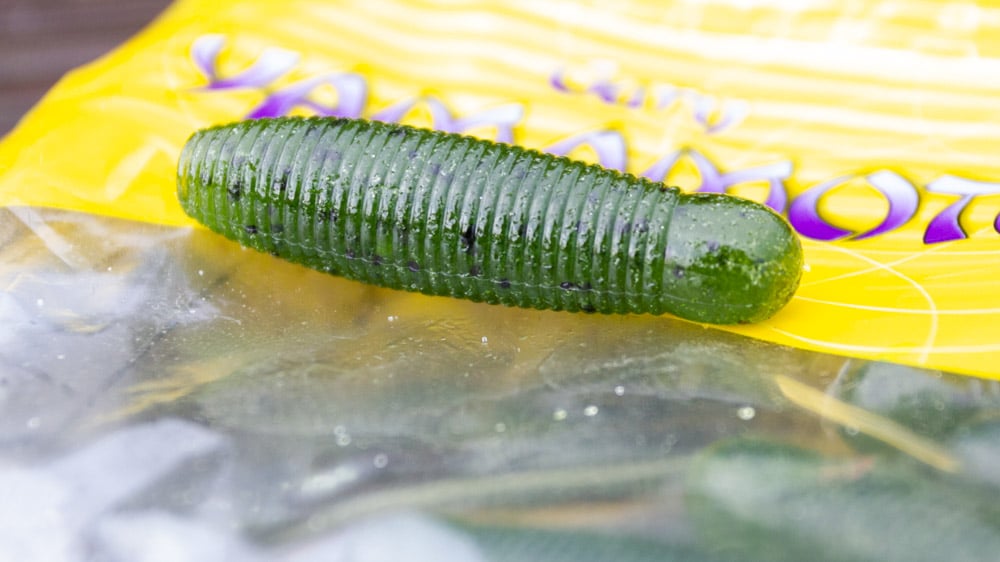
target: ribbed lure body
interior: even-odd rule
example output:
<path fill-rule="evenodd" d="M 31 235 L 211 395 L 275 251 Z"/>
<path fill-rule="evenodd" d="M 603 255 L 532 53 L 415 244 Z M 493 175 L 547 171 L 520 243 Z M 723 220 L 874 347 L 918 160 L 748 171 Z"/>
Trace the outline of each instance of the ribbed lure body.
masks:
<path fill-rule="evenodd" d="M 206 226 L 242 244 L 326 272 L 385 287 L 532 308 L 610 313 L 668 313 L 699 321 L 721 323 L 751 322 L 770 316 L 791 298 L 801 271 L 801 248 L 793 232 L 781 218 L 757 203 L 721 195 L 687 195 L 659 183 L 561 157 L 466 136 L 379 122 L 332 118 L 277 118 L 242 122 L 195 132 L 183 150 L 178 169 L 178 196 L 185 211 Z"/>

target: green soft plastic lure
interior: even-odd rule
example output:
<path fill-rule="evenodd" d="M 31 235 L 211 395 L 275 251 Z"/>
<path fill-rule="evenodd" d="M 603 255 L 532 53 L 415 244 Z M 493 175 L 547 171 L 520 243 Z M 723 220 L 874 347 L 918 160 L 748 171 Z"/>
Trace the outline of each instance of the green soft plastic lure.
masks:
<path fill-rule="evenodd" d="M 746 323 L 767 319 L 788 302 L 797 286 L 803 263 L 801 244 L 788 224 L 768 208 L 752 201 L 719 194 L 682 194 L 678 189 L 599 166 L 487 140 L 395 124 L 350 119 L 289 117 L 246 121 L 197 131 L 187 142 L 178 166 L 178 197 L 185 211 L 209 228 L 245 245 L 321 271 L 384 287 L 531 308 L 608 313 L 668 313 L 704 323 Z"/>

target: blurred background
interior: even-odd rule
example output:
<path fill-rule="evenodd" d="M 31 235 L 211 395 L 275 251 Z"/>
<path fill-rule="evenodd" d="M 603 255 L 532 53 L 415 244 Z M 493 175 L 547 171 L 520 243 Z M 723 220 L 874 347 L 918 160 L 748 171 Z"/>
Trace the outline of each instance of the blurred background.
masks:
<path fill-rule="evenodd" d="M 142 28 L 169 5 L 169 0 L 131 0 L 124 2 L 117 0 L 0 0 L 0 135 L 5 135 L 63 74 L 75 67 L 93 60 L 114 48 Z"/>

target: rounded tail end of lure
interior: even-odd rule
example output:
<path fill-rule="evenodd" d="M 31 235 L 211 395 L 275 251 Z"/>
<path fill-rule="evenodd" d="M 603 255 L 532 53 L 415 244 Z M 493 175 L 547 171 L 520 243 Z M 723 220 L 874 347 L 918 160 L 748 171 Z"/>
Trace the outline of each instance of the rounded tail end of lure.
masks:
<path fill-rule="evenodd" d="M 799 238 L 786 221 L 767 207 L 756 202 L 720 194 L 689 194 L 681 197 L 671 219 L 665 277 L 674 294 L 669 304 L 670 311 L 681 317 L 701 322 L 720 324 L 754 323 L 769 318 L 786 305 L 798 287 L 803 268 L 803 252 Z"/>

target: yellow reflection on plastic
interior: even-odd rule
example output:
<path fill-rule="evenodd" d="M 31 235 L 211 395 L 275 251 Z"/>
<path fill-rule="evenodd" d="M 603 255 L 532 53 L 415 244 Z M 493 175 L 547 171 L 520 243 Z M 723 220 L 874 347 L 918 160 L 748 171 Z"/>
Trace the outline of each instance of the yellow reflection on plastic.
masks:
<path fill-rule="evenodd" d="M 887 443 L 912 457 L 937 469 L 948 472 L 957 472 L 960 468 L 960 463 L 947 450 L 928 439 L 914 433 L 910 430 L 892 420 L 843 402 L 814 388 L 783 375 L 776 375 L 775 380 L 783 394 L 793 403 L 839 425 L 854 428 L 863 433 Z"/>

